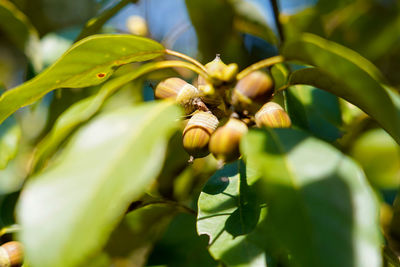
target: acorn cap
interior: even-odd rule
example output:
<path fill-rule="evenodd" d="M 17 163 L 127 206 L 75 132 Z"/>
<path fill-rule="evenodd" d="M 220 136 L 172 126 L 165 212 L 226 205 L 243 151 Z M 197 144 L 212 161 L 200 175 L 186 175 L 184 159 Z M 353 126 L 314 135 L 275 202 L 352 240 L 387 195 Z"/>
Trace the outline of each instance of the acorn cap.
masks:
<path fill-rule="evenodd" d="M 248 130 L 247 125 L 241 121 L 234 118 L 230 118 L 226 124 L 219 128 L 212 134 L 209 145 L 209 149 L 216 159 L 221 160 L 227 162 L 233 161 L 240 157 L 240 152 L 239 147 L 241 138 Z"/>
<path fill-rule="evenodd" d="M 236 76 L 238 72 L 239 68 L 237 64 L 235 63 L 231 63 L 230 65 L 229 63 L 224 71 L 224 75 L 223 80 L 227 82 L 233 82 L 236 78 Z"/>
<path fill-rule="evenodd" d="M 183 132 L 183 146 L 186 151 L 191 155 L 197 158 L 203 157 L 209 154 L 208 148 L 208 144 L 211 135 L 217 127 L 219 122 L 215 116 L 209 112 L 202 112 L 202 111 L 194 114 L 187 124 Z"/>
<path fill-rule="evenodd" d="M 287 128 L 291 127 L 291 121 L 289 116 L 282 107 L 278 104 L 274 102 L 269 102 L 262 106 L 262 107 L 255 115 L 255 121 L 258 127 L 262 127 L 262 126 L 274 128 Z"/>
<path fill-rule="evenodd" d="M 206 64 L 205 66 L 207 70 L 211 77 L 214 77 L 220 80 L 224 80 L 221 78 L 223 78 L 224 72 L 227 67 L 227 66 L 221 59 L 219 54 L 217 54 L 214 60 Z"/>
<path fill-rule="evenodd" d="M 172 77 L 174 78 L 169 78 L 159 83 L 155 89 L 155 98 L 167 99 L 165 98 L 175 99 L 175 101 L 184 107 L 186 113 L 190 113 L 194 111 L 196 107 L 195 105 L 196 99 L 202 95 L 200 91 L 196 87 L 177 77 Z"/>
<path fill-rule="evenodd" d="M 12 241 L 4 244 L 0 246 L 0 266 L 3 267 L 20 266 L 23 262 L 23 247 L 21 243 L 16 241 Z"/>
<path fill-rule="evenodd" d="M 210 76 L 222 82 L 232 82 L 236 79 L 236 75 L 238 72 L 238 66 L 236 63 L 232 63 L 228 65 L 225 64 L 221 59 L 219 54 L 217 54 L 215 59 L 205 65 L 206 69 Z M 207 84 L 206 83 L 203 77 L 199 75 L 197 83 L 198 83 L 198 86 L 203 85 Z"/>

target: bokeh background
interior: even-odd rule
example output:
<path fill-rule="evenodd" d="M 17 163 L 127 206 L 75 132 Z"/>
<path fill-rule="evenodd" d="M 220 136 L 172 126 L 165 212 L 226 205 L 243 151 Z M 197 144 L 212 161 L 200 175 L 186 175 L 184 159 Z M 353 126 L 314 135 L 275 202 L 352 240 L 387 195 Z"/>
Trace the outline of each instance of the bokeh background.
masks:
<path fill-rule="evenodd" d="M 98 31 L 102 33 L 130 33 L 127 23 L 132 15 L 139 15 L 147 21 L 148 36 L 162 43 L 168 48 L 190 55 L 203 63 L 211 61 L 218 53 L 226 63 L 236 62 L 243 68 L 259 60 L 279 53 L 277 44 L 281 42 L 271 2 L 267 0 L 141 0 L 128 2 Z M 280 0 L 279 5 L 280 14 L 279 18 L 284 39 L 290 39 L 302 32 L 311 32 L 355 50 L 376 65 L 394 88 L 400 88 L 400 0 Z M 121 1 L 105 0 L 12 0 L 14 4 L 24 13 L 30 22 L 25 34 L 20 34 L 18 23 L 14 24 L 0 11 L 0 92 L 9 89 L 29 79 L 53 63 L 75 42 L 90 19 L 118 6 Z M 335 97 L 324 92 L 316 97 L 303 100 L 309 112 L 315 114 L 314 125 L 309 126 L 311 132 L 313 127 L 327 127 L 328 123 L 337 129 L 339 139 L 333 142 L 338 148 L 354 157 L 364 169 L 370 182 L 377 190 L 378 196 L 383 198 L 388 204 L 392 204 L 400 183 L 400 149 L 393 139 L 365 114 L 350 104 L 340 100 L 340 120 L 333 123 L 321 111 L 325 105 Z M 9 225 L 9 212 L 18 197 L 18 192 L 27 176 L 29 155 L 24 151 L 30 151 L 49 130 L 58 116 L 73 103 L 95 92 L 97 88 L 85 88 L 78 90 L 61 90 L 48 94 L 42 101 L 18 111 L 16 115 L 0 126 L 0 136 L 9 131 L 16 119 L 20 124 L 22 137 L 17 156 L 6 168 L 0 170 L 0 225 Z M 197 241 L 192 217 L 180 214 L 172 223 L 161 241 L 157 244 L 149 261 L 150 265 L 173 263 L 177 266 L 189 266 L 188 262 L 198 260 L 199 266 L 213 266 L 214 262 L 204 250 L 206 239 L 202 244 Z M 152 92 L 148 82 L 142 91 L 144 100 L 152 99 Z M 181 242 L 190 244 L 182 250 Z"/>

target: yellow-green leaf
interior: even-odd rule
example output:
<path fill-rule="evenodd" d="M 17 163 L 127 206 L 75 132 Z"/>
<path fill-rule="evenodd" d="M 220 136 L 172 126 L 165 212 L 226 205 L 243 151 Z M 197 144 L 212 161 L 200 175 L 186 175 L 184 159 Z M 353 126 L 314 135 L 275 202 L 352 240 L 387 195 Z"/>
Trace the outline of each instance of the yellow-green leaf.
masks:
<path fill-rule="evenodd" d="M 26 255 L 31 267 L 59 267 L 76 266 L 99 250 L 105 243 L 109 235 L 131 203 L 139 198 L 160 172 L 164 159 L 169 136 L 179 127 L 178 119 L 181 115 L 180 108 L 167 102 L 163 102 L 123 108 L 103 114 L 77 132 L 60 156 L 59 161 L 45 171 L 30 179 L 23 189 L 17 209 L 17 217 L 22 229 L 19 237 L 25 245 Z"/>
<path fill-rule="evenodd" d="M 39 99 L 47 93 L 58 88 L 78 88 L 96 85 L 102 83 L 110 77 L 118 66 L 129 63 L 149 60 L 162 55 L 164 50 L 162 45 L 152 40 L 147 38 L 129 35 L 95 35 L 84 39 L 72 46 L 60 59 L 47 69 L 32 79 L 4 93 L 0 98 L 0 123 L 6 118 L 21 107 L 28 105 Z"/>

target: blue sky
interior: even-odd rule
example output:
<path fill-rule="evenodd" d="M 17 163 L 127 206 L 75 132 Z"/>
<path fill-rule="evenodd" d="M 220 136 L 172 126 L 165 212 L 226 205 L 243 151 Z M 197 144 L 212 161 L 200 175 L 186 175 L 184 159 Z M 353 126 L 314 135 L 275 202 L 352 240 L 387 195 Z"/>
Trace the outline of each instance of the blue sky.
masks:
<path fill-rule="evenodd" d="M 172 48 L 191 55 L 195 52 L 193 48 L 197 46 L 196 35 L 194 29 L 191 27 L 184 0 L 143 0 L 136 4 L 131 4 L 124 9 L 116 16 L 110 20 L 108 24 L 113 26 L 121 30 L 126 30 L 125 22 L 128 17 L 135 14 L 147 17 L 150 31 L 155 39 L 160 41 L 166 38 L 172 32 L 179 27 L 186 27 L 181 25 L 188 25 L 187 30 L 179 36 Z M 285 0 L 280 2 L 281 11 L 285 13 L 294 13 L 310 5 L 316 4 L 317 0 Z M 245 0 L 258 6 L 258 9 L 270 26 L 276 30 L 274 25 L 272 9 L 270 4 L 270 0 Z"/>

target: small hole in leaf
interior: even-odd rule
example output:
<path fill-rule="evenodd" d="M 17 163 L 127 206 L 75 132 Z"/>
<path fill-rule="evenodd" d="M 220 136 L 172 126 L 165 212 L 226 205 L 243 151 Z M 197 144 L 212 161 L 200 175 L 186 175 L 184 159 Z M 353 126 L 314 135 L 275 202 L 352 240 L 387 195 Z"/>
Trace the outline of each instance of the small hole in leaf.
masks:
<path fill-rule="evenodd" d="M 98 73 L 97 76 L 98 78 L 102 78 L 106 76 L 106 74 L 104 73 Z"/>

